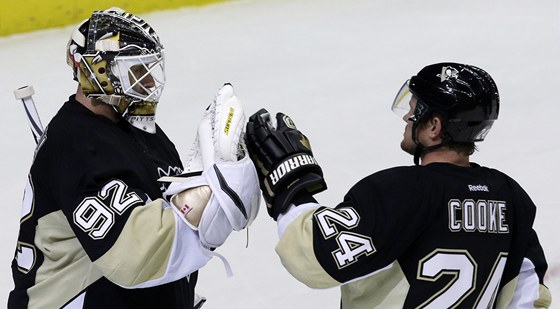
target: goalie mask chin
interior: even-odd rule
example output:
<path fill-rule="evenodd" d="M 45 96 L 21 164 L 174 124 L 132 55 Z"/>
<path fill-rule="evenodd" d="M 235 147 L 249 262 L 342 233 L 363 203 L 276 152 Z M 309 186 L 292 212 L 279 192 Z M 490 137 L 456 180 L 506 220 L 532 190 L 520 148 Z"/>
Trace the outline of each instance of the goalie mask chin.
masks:
<path fill-rule="evenodd" d="M 114 107 L 117 112 L 127 121 L 133 126 L 144 131 L 152 134 L 156 132 L 156 128 L 155 115 L 156 114 L 157 102 L 151 102 L 138 100 L 130 102 L 125 98 L 122 103 Z"/>

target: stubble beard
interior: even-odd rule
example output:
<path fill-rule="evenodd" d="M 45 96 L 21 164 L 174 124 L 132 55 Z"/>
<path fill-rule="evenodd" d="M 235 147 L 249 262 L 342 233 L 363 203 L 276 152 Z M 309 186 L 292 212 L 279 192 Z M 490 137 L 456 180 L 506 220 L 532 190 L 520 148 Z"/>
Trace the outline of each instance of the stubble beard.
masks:
<path fill-rule="evenodd" d="M 415 151 L 416 145 L 410 141 L 408 141 L 405 139 L 404 138 L 400 145 L 402 150 L 409 154 L 413 155 Z"/>
<path fill-rule="evenodd" d="M 417 146 L 412 139 L 411 128 L 407 127 L 400 145 L 402 150 L 409 154 L 414 155 Z"/>

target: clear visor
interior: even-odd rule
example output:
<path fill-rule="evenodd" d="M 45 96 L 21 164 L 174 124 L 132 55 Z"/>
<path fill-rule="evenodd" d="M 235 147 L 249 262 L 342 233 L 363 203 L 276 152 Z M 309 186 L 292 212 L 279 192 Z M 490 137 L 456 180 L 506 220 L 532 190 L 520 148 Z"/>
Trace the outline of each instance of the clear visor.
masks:
<path fill-rule="evenodd" d="M 410 92 L 409 85 L 410 80 L 407 80 L 403 85 L 397 94 L 392 104 L 391 109 L 392 111 L 402 118 L 410 112 L 411 108 L 410 104 L 412 97 L 412 93 Z"/>
<path fill-rule="evenodd" d="M 162 51 L 154 54 L 131 56 L 116 56 L 114 60 L 113 70 L 113 74 L 120 80 L 123 94 L 147 102 L 157 103 L 162 93 L 165 83 L 165 79 L 164 56 Z"/>

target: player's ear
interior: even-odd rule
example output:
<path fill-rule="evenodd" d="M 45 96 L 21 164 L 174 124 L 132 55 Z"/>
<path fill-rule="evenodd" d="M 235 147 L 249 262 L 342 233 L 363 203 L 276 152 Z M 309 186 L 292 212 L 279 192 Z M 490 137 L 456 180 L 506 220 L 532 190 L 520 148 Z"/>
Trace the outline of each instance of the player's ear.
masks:
<path fill-rule="evenodd" d="M 435 139 L 441 138 L 443 127 L 443 122 L 441 116 L 437 115 L 434 115 L 429 121 L 427 128 L 428 129 L 430 138 L 434 140 Z"/>

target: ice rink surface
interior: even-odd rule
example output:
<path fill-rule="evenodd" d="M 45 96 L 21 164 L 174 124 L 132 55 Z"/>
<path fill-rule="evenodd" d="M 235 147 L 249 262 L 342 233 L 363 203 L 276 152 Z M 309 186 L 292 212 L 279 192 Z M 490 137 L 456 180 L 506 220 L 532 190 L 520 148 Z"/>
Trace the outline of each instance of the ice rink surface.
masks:
<path fill-rule="evenodd" d="M 204 109 L 223 82 L 232 82 L 249 115 L 265 105 L 270 112 L 287 112 L 310 139 L 317 159 L 323 168 L 330 189 L 316 196 L 323 205 L 337 205 L 351 185 L 368 174 L 391 166 L 412 164 L 412 158 L 399 149 L 405 123 L 390 111 L 390 104 L 403 82 L 427 64 L 446 61 L 469 63 L 484 68 L 495 78 L 501 94 L 500 117 L 472 161 L 504 171 L 520 183 L 539 206 L 535 225 L 549 262 L 547 282 L 553 293 L 553 308 L 560 308 L 560 248 L 558 244 L 560 209 L 559 173 L 560 141 L 558 88 L 560 83 L 560 3 L 555 0 L 388 1 L 360 0 L 344 1 L 326 0 L 241 0 L 199 8 L 189 8 L 141 15 L 157 30 L 166 48 L 167 84 L 158 109 L 158 120 L 184 157 L 193 140 L 196 127 Z M 3 203 L 0 230 L 0 299 L 4 301 L 13 286 L 10 269 L 17 236 L 22 194 L 35 146 L 22 107 L 13 97 L 13 89 L 31 83 L 37 92 L 35 98 L 44 126 L 76 87 L 65 61 L 65 46 L 73 26 L 0 38 L 0 97 L 4 112 L 1 122 L 0 190 Z M 218 252 L 227 256 L 235 274 L 228 279 L 220 261 L 214 258 L 201 272 L 197 291 L 208 299 L 206 309 L 229 308 L 338 308 L 339 289 L 311 290 L 291 277 L 282 267 L 274 251 L 277 235 L 274 221 L 262 210 L 249 232 L 236 232 Z"/>

